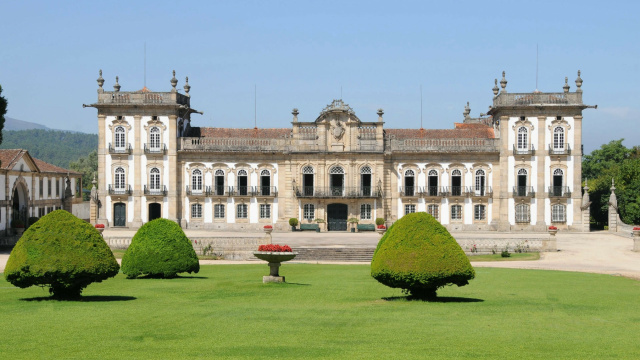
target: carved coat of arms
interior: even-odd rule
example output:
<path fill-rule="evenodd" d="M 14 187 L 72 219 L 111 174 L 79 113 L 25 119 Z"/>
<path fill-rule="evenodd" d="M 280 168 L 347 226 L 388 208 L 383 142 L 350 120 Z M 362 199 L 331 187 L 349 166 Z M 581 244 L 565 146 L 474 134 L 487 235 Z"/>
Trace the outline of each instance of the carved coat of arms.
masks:
<path fill-rule="evenodd" d="M 336 140 L 339 140 L 343 135 L 345 131 L 345 130 L 340 121 L 337 121 L 331 130 L 332 134 Z"/>

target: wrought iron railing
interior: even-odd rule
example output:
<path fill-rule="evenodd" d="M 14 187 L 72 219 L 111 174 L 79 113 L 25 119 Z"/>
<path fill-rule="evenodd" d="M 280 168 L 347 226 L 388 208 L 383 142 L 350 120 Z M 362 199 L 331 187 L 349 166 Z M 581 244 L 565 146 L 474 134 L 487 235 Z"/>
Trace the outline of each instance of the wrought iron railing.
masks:
<path fill-rule="evenodd" d="M 484 187 L 467 187 L 467 193 L 471 195 L 471 196 L 480 197 L 492 197 L 493 193 L 492 189 L 489 185 Z"/>
<path fill-rule="evenodd" d="M 402 197 L 419 197 L 422 191 L 422 188 L 415 186 L 406 186 L 402 187 L 402 185 L 399 190 L 401 198 Z"/>
<path fill-rule="evenodd" d="M 513 196 L 516 197 L 535 197 L 535 192 L 533 187 L 531 186 L 514 186 L 513 189 Z"/>
<path fill-rule="evenodd" d="M 535 155 L 535 149 L 533 145 L 534 144 L 532 144 L 527 147 L 523 148 L 516 147 L 514 144 L 513 148 L 513 155 Z"/>
<path fill-rule="evenodd" d="M 165 143 L 161 144 L 157 147 L 150 147 L 146 142 L 144 145 L 144 153 L 147 154 L 166 154 L 167 150 L 167 147 Z"/>
<path fill-rule="evenodd" d="M 122 147 L 113 147 L 111 143 L 109 143 L 108 148 L 108 152 L 111 154 L 129 154 L 129 156 L 132 152 L 132 148 L 130 144 L 126 144 L 126 146 Z"/>
<path fill-rule="evenodd" d="M 423 194 L 424 197 L 442 197 L 447 195 L 448 188 L 447 187 L 435 186 L 428 186 L 423 188 L 424 189 Z"/>
<path fill-rule="evenodd" d="M 569 144 L 566 144 L 565 147 L 559 148 L 555 148 L 550 145 L 549 146 L 549 154 L 552 155 L 570 155 L 571 153 L 571 148 Z"/>
<path fill-rule="evenodd" d="M 187 185 L 186 188 L 186 194 L 189 196 L 210 196 L 211 194 L 211 187 L 209 186 L 203 186 L 199 188 L 194 188 Z"/>
<path fill-rule="evenodd" d="M 157 195 L 166 196 L 167 194 L 167 189 L 166 185 L 160 185 L 159 187 L 155 188 L 150 187 L 146 185 L 144 187 L 144 195 Z"/>
<path fill-rule="evenodd" d="M 132 194 L 131 185 L 126 184 L 122 185 L 115 185 L 112 184 L 108 185 L 108 191 L 109 195 L 130 195 Z"/>
<path fill-rule="evenodd" d="M 295 196 L 301 198 L 380 198 L 383 194 L 381 188 L 363 187 L 339 187 L 336 186 L 332 187 L 308 187 L 294 188 Z"/>
<path fill-rule="evenodd" d="M 572 195 L 568 186 L 550 186 L 548 189 L 548 196 L 556 198 L 560 197 L 564 197 L 568 198 Z"/>
<path fill-rule="evenodd" d="M 268 197 L 276 197 L 277 195 L 277 187 L 275 186 L 257 186 L 255 187 L 254 188 L 254 194 L 255 196 Z"/>

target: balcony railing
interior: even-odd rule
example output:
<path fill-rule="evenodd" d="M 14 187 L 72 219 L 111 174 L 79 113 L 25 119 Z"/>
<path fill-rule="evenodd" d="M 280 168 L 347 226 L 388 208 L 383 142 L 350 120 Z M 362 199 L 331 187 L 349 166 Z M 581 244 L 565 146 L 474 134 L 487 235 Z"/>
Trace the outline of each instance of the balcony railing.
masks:
<path fill-rule="evenodd" d="M 570 155 L 571 153 L 571 148 L 569 144 L 566 144 L 566 146 L 562 148 L 555 148 L 550 145 L 549 146 L 549 154 L 552 155 Z"/>
<path fill-rule="evenodd" d="M 167 195 L 167 189 L 166 185 L 161 185 L 157 188 L 152 188 L 146 185 L 144 187 L 144 195 L 148 195 L 165 196 Z"/>
<path fill-rule="evenodd" d="M 297 186 L 294 190 L 296 197 L 303 198 L 377 198 L 382 197 L 382 192 L 381 188 L 363 187 L 303 187 L 299 188 Z"/>
<path fill-rule="evenodd" d="M 421 194 L 423 190 L 422 188 L 414 186 L 406 186 L 404 187 L 400 187 L 400 196 L 403 197 L 419 197 Z"/>
<path fill-rule="evenodd" d="M 513 189 L 513 196 L 516 197 L 535 197 L 535 192 L 533 187 L 531 186 L 514 186 Z"/>
<path fill-rule="evenodd" d="M 535 149 L 533 145 L 531 143 L 531 145 L 525 148 L 519 148 L 514 145 L 513 148 L 513 155 L 535 155 Z"/>
<path fill-rule="evenodd" d="M 442 197 L 447 195 L 448 188 L 446 187 L 432 186 L 428 186 L 423 188 L 423 196 L 426 197 Z"/>
<path fill-rule="evenodd" d="M 228 186 L 219 185 L 215 185 L 210 189 L 212 190 L 211 195 L 214 196 L 229 196 L 232 194 L 233 188 L 234 187 Z"/>
<path fill-rule="evenodd" d="M 484 187 L 467 187 L 467 193 L 475 197 L 492 197 L 493 195 L 492 189 L 489 185 Z"/>
<path fill-rule="evenodd" d="M 571 197 L 571 193 L 568 186 L 550 186 L 548 189 L 548 193 L 549 197 L 558 198 L 558 197 L 567 198 Z"/>
<path fill-rule="evenodd" d="M 401 139 L 397 140 L 392 138 L 385 138 L 385 150 L 393 152 L 499 152 L 499 139 L 483 139 L 479 138 L 467 139 L 458 138 L 426 139 Z"/>
<path fill-rule="evenodd" d="M 257 186 L 255 187 L 253 193 L 254 191 L 255 196 L 268 197 L 276 197 L 277 195 L 277 187 L 275 186 Z"/>
<path fill-rule="evenodd" d="M 108 148 L 109 153 L 112 154 L 129 154 L 129 156 L 132 152 L 132 148 L 130 144 L 128 144 L 124 147 L 113 147 L 111 143 L 109 143 Z"/>
<path fill-rule="evenodd" d="M 115 185 L 112 184 L 108 185 L 108 191 L 109 195 L 130 195 L 132 194 L 131 185 L 126 184 L 122 185 Z"/>
<path fill-rule="evenodd" d="M 187 185 L 186 188 L 186 194 L 189 196 L 210 196 L 211 192 L 211 187 L 209 186 L 204 186 L 198 189 L 195 189 Z"/>
<path fill-rule="evenodd" d="M 150 147 L 146 142 L 144 145 L 144 153 L 147 154 L 166 154 L 167 150 L 167 148 L 166 144 L 162 144 L 161 143 L 159 147 Z"/>
<path fill-rule="evenodd" d="M 446 187 L 447 190 L 445 191 L 449 197 L 459 197 L 466 196 L 466 188 L 461 186 L 452 186 L 450 187 Z"/>

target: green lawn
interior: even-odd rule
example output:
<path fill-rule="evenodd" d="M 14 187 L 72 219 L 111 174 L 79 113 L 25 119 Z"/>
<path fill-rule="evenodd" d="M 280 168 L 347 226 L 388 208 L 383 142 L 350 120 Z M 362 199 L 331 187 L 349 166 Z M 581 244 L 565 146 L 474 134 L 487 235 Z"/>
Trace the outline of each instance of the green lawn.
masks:
<path fill-rule="evenodd" d="M 42 288 L 18 289 L 0 280 L 1 359 L 66 358 L 95 359 L 263 358 L 274 359 L 324 358 L 363 359 L 485 358 L 490 359 L 567 359 L 640 358 L 638 338 L 640 331 L 640 281 L 604 275 L 546 271 L 478 268 L 476 279 L 463 288 L 451 287 L 439 291 L 442 302 L 407 301 L 399 290 L 385 287 L 369 277 L 369 266 L 283 264 L 281 274 L 287 276 L 288 284 L 262 284 L 262 276 L 268 273 L 267 265 L 205 265 L 197 276 L 169 280 L 151 279 L 127 280 L 121 273 L 117 278 L 88 286 L 83 302 L 61 302 L 41 299 L 49 294 Z"/>
<path fill-rule="evenodd" d="M 540 253 L 536 252 L 531 252 L 529 253 L 510 253 L 510 257 L 502 257 L 501 254 L 490 254 L 472 255 L 468 255 L 469 260 L 472 262 L 500 261 L 521 261 L 540 260 Z"/>

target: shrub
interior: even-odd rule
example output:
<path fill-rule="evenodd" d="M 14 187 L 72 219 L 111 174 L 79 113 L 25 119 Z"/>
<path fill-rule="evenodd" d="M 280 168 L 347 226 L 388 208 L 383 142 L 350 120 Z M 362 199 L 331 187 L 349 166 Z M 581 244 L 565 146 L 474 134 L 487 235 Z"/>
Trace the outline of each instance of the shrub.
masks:
<path fill-rule="evenodd" d="M 384 225 L 385 223 L 385 219 L 383 218 L 376 218 L 375 220 L 375 224 L 378 225 Z"/>
<path fill-rule="evenodd" d="M 356 218 L 350 218 L 346 221 L 348 221 L 348 223 L 356 224 L 360 221 Z"/>
<path fill-rule="evenodd" d="M 438 289 L 446 285 L 454 284 L 460 286 L 467 285 L 469 280 L 475 278 L 475 272 L 463 250 L 445 228 L 429 214 L 421 212 L 406 215 L 392 225 L 378 243 L 371 264 L 371 275 L 380 282 L 390 287 L 401 288 L 408 292 L 412 297 L 426 299 L 435 297 Z"/>
<path fill-rule="evenodd" d="M 289 221 L 289 225 L 293 227 L 298 225 L 298 219 L 296 218 L 290 218 Z"/>
<path fill-rule="evenodd" d="M 83 289 L 93 282 L 100 282 L 118 274 L 119 266 L 113 254 L 97 230 L 90 224 L 81 220 L 64 210 L 57 210 L 48 214 L 32 225 L 24 233 L 13 249 L 7 263 L 4 275 L 7 281 L 21 288 L 25 288 L 33 285 L 48 286 L 51 294 L 57 298 L 76 298 L 80 296 Z"/>
<path fill-rule="evenodd" d="M 27 224 L 27 228 L 29 227 L 39 220 L 39 218 L 37 217 L 29 217 L 28 220 Z"/>
<path fill-rule="evenodd" d="M 132 239 L 131 244 L 122 258 L 122 271 L 129 278 L 135 278 L 141 275 L 170 278 L 175 277 L 178 273 L 187 272 L 199 272 L 199 264 L 197 255 L 190 241 L 176 222 L 166 219 L 160 218 L 151 221 L 140 227 Z"/>

